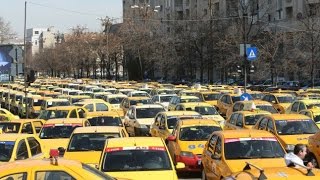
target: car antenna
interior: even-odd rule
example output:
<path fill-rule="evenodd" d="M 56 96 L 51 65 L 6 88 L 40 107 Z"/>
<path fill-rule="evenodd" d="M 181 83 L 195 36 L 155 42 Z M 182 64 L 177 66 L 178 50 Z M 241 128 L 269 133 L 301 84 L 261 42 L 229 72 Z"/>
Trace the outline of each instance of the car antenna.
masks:
<path fill-rule="evenodd" d="M 243 169 L 243 171 L 248 170 L 252 169 L 251 168 L 250 166 L 251 166 L 259 170 L 260 172 L 260 176 L 259 174 L 258 180 L 263 180 L 267 179 L 266 175 L 264 174 L 264 170 L 261 168 L 255 165 L 248 162 L 244 162 L 246 163 L 246 165 Z"/>

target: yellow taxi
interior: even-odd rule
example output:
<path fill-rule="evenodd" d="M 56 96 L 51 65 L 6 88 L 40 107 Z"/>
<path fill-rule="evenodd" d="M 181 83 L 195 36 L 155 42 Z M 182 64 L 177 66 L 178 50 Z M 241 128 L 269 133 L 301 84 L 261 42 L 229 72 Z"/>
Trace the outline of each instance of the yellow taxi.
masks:
<path fill-rule="evenodd" d="M 85 118 L 86 116 L 87 110 L 84 108 L 76 106 L 57 106 L 55 107 L 51 107 L 45 110 L 41 111 L 41 112 L 38 118 L 41 119 L 47 120 L 49 119 L 68 118 Z"/>
<path fill-rule="evenodd" d="M 159 112 L 154 119 L 154 121 L 150 127 L 150 135 L 154 137 L 160 137 L 164 139 L 165 139 L 171 134 L 173 129 L 176 125 L 179 120 L 184 119 L 199 119 L 203 117 L 198 113 L 194 111 L 165 111 L 163 112 Z"/>
<path fill-rule="evenodd" d="M 273 133 L 277 137 L 279 141 L 288 152 L 293 151 L 295 145 L 300 143 L 301 144 L 307 144 L 309 136 L 314 134 L 319 131 L 319 129 L 311 118 L 307 116 L 299 114 L 272 114 L 270 115 L 265 115 L 259 119 L 259 121 L 254 125 L 253 129 L 265 130 Z"/>
<path fill-rule="evenodd" d="M 89 120 L 85 119 L 79 119 L 73 118 L 65 119 L 67 118 L 63 118 L 61 119 L 51 119 L 47 121 L 46 122 L 43 126 L 39 134 L 39 137 L 42 144 L 44 148 L 45 152 L 49 152 L 50 149 L 64 149 L 67 147 L 69 139 L 73 131 L 78 127 L 83 127 L 90 126 Z"/>
<path fill-rule="evenodd" d="M 299 112 L 299 114 L 301 114 L 305 115 L 309 117 L 313 120 L 314 120 L 314 121 L 319 128 L 320 128 L 320 108 L 316 107 L 315 107 L 311 109 L 306 109 Z"/>
<path fill-rule="evenodd" d="M 2 133 L 9 133 L 28 134 L 38 134 L 40 131 L 45 121 L 40 119 L 19 119 L 17 120 L 13 120 L 9 122 L 0 122 L 0 131 L 2 128 Z"/>
<path fill-rule="evenodd" d="M 319 168 L 320 158 L 320 132 L 318 132 L 313 135 L 309 137 L 308 142 L 308 149 L 310 153 L 309 152 L 309 157 L 310 159 L 308 160 L 314 160 L 312 161 L 315 167 L 318 168 Z"/>
<path fill-rule="evenodd" d="M 120 107 L 123 111 L 125 115 L 126 114 L 129 108 L 134 105 L 141 104 L 153 104 L 152 99 L 149 97 L 127 97 L 125 98 L 124 98 L 120 105 Z"/>
<path fill-rule="evenodd" d="M 14 114 L 18 114 L 18 107 L 19 103 L 22 99 L 24 97 L 24 93 L 20 92 L 17 92 L 17 94 L 16 92 L 11 100 L 10 105 L 10 111 Z"/>
<path fill-rule="evenodd" d="M 186 120 L 181 120 L 177 122 L 177 126 L 173 130 L 172 134 L 167 138 L 168 142 L 168 149 L 171 156 L 175 164 L 181 162 L 185 164 L 185 168 L 178 171 L 196 171 L 201 172 L 201 156 L 205 143 L 209 137 L 214 131 L 218 131 L 222 130 L 220 126 L 217 122 L 211 120 L 199 119 L 184 119 Z"/>
<path fill-rule="evenodd" d="M 273 114 L 279 113 L 273 106 L 272 104 L 266 101 L 258 100 L 250 100 L 248 101 L 238 101 L 233 104 L 227 111 L 226 116 L 226 118 L 229 118 L 232 113 L 238 111 L 249 111 L 259 109 L 257 110 L 267 111 Z"/>
<path fill-rule="evenodd" d="M 254 110 L 250 111 L 239 111 L 232 113 L 230 117 L 226 120 L 226 123 L 224 127 L 224 130 L 239 129 L 251 129 L 262 116 L 266 115 L 271 114 L 270 112 L 266 111 L 257 110 Z"/>
<path fill-rule="evenodd" d="M 274 108 L 278 110 L 281 114 L 284 114 L 286 110 L 291 104 L 295 99 L 295 98 L 292 94 L 280 93 L 269 93 L 271 94 L 266 94 L 262 99 L 262 100 L 270 102 L 272 105 L 273 103 Z"/>
<path fill-rule="evenodd" d="M 47 108 L 59 106 L 70 106 L 71 104 L 68 99 L 54 99 L 50 98 L 52 99 L 45 99 L 41 105 L 41 110 L 46 110 Z"/>
<path fill-rule="evenodd" d="M 119 94 L 112 94 L 108 95 L 105 95 L 103 98 L 104 100 L 112 105 L 113 109 L 121 109 L 120 105 L 124 98 L 127 98 L 127 95 Z"/>
<path fill-rule="evenodd" d="M 287 109 L 286 112 L 286 114 L 298 114 L 300 111 L 308 109 L 312 109 L 312 108 L 316 107 L 320 108 L 320 100 L 312 99 L 305 99 L 301 100 L 297 100 L 293 102 L 292 103 Z"/>
<path fill-rule="evenodd" d="M 121 117 L 118 112 L 114 111 L 102 111 L 100 112 L 88 112 L 86 117 L 92 126 L 117 126 L 124 127 L 123 121 L 122 121 Z"/>
<path fill-rule="evenodd" d="M 202 115 L 203 119 L 204 118 L 212 119 L 220 123 L 221 126 L 224 126 L 225 120 L 212 105 L 209 104 L 204 102 L 190 102 L 188 103 L 183 103 L 177 104 L 175 110 L 178 111 L 195 111 Z"/>
<path fill-rule="evenodd" d="M 318 93 L 314 93 L 304 92 L 302 93 L 298 93 L 300 94 L 296 97 L 299 99 L 320 99 L 320 94 Z"/>
<path fill-rule="evenodd" d="M 217 103 L 217 110 L 218 110 L 220 114 L 225 115 L 226 115 L 227 111 L 235 102 L 240 101 L 240 95 L 238 94 L 222 94 L 220 98 Z"/>
<path fill-rule="evenodd" d="M 177 104 L 181 103 L 194 102 L 201 102 L 200 98 L 196 96 L 189 96 L 184 95 L 180 96 L 175 96 L 170 99 L 169 104 L 167 109 L 170 111 L 174 111 Z"/>
<path fill-rule="evenodd" d="M 261 168 L 274 167 L 286 167 L 285 161 L 284 159 L 285 151 L 277 139 L 272 133 L 264 131 L 245 129 L 241 130 L 215 131 L 208 139 L 203 150 L 202 157 L 202 179 L 222 179 L 232 175 L 234 173 L 241 171 L 246 167 L 247 163 L 252 163 Z"/>
<path fill-rule="evenodd" d="M 166 146 L 164 140 L 158 137 L 130 137 L 128 138 L 116 138 L 108 139 L 105 144 L 104 150 L 102 153 L 99 165 L 99 170 L 117 179 L 119 178 L 135 180 L 149 179 L 156 180 L 178 180 L 175 169 L 185 168 L 183 163 L 178 163 L 175 167 L 171 159 Z"/>
<path fill-rule="evenodd" d="M 0 165 L 0 179 L 3 180 L 19 180 L 17 179 L 26 180 L 44 179 L 51 180 L 76 180 L 74 179 L 81 180 L 115 180 L 115 179 L 101 172 L 96 169 L 91 167 L 88 165 L 72 160 L 68 160 L 61 158 L 57 158 L 55 157 L 50 159 L 30 159 L 22 161 L 13 162 L 7 163 L 3 165 Z M 51 156 L 55 156 L 59 153 L 50 153 Z"/>
<path fill-rule="evenodd" d="M 28 100 L 29 98 L 29 104 L 28 102 L 29 108 L 29 117 L 33 118 L 37 118 L 38 117 L 40 113 L 41 107 L 42 104 L 45 99 L 51 99 L 51 97 L 42 97 L 32 96 L 31 98 L 27 97 Z"/>
<path fill-rule="evenodd" d="M 38 137 L 35 136 L 31 134 L 0 134 L 0 164 L 2 164 L 5 162 L 11 162 L 17 160 L 21 160 L 33 157 L 37 157 L 41 158 L 42 156 L 42 152 L 43 150 L 39 140 Z"/>
<path fill-rule="evenodd" d="M 20 119 L 19 116 L 12 114 L 11 112 L 6 109 L 2 108 L 0 108 L 0 122 L 3 121 L 10 121 L 16 119 Z"/>
<path fill-rule="evenodd" d="M 69 103 L 73 104 L 82 100 L 86 99 L 90 99 L 91 97 L 88 95 L 72 95 L 65 97 L 71 102 Z M 65 98 L 63 97 L 62 97 L 60 98 Z"/>
<path fill-rule="evenodd" d="M 129 137 L 124 127 L 104 126 L 92 126 L 90 127 L 79 127 L 74 130 L 70 138 L 70 140 L 64 154 L 64 158 L 68 159 L 77 160 L 86 164 L 88 164 L 94 167 L 99 164 L 100 157 L 103 150 L 106 139 L 112 138 L 125 137 Z"/>
<path fill-rule="evenodd" d="M 201 98 L 200 99 L 204 102 L 208 103 L 213 106 L 217 107 L 217 102 L 219 99 L 221 95 L 221 93 L 219 92 L 205 91 L 207 92 L 199 92 L 195 95 Z"/>
<path fill-rule="evenodd" d="M 73 104 L 76 106 L 86 108 L 88 112 L 106 111 L 111 111 L 112 109 L 112 108 L 111 104 L 106 102 L 102 99 L 85 99 L 81 101 Z"/>

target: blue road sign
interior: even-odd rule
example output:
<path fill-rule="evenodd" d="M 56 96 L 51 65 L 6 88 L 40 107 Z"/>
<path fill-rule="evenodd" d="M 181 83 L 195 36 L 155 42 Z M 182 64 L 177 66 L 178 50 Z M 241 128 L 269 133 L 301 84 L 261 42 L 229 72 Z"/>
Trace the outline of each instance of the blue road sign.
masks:
<path fill-rule="evenodd" d="M 246 49 L 247 60 L 252 61 L 256 60 L 258 56 L 258 48 L 256 47 L 250 47 Z"/>
<path fill-rule="evenodd" d="M 253 99 L 251 95 L 247 93 L 244 93 L 240 96 L 240 100 L 243 101 L 253 100 Z"/>

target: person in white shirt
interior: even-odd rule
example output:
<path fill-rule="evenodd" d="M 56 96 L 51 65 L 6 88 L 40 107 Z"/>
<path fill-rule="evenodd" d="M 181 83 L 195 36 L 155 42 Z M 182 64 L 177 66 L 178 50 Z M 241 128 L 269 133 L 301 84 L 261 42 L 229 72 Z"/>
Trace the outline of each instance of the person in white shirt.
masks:
<path fill-rule="evenodd" d="M 298 165 L 303 166 L 308 168 L 312 168 L 314 167 L 312 163 L 310 161 L 307 165 L 307 166 L 304 165 L 303 160 L 305 157 L 307 153 L 307 149 L 306 145 L 302 144 L 298 144 L 294 146 L 294 151 L 289 153 L 285 154 L 285 161 L 287 165 L 287 166 L 293 164 L 296 166 Z"/>

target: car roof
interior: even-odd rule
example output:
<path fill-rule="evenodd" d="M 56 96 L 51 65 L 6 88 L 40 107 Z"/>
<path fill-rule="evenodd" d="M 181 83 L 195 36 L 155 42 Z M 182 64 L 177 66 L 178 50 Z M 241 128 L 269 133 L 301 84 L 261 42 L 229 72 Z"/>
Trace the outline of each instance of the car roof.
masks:
<path fill-rule="evenodd" d="M 122 129 L 124 129 L 123 127 L 111 126 L 90 126 L 86 127 L 80 127 L 76 128 L 73 132 L 73 134 L 86 133 L 100 133 L 107 132 L 111 133 L 118 132 Z"/>
<path fill-rule="evenodd" d="M 17 139 L 30 137 L 34 137 L 34 135 L 30 134 L 25 134 L 9 133 L 3 133 L 5 134 L 0 134 L 0 141 L 16 141 Z"/>
<path fill-rule="evenodd" d="M 88 120 L 84 118 L 62 118 L 60 119 L 50 119 L 45 122 L 45 126 L 47 124 L 75 124 L 84 123 L 82 122 Z"/>
<path fill-rule="evenodd" d="M 215 122 L 217 121 L 206 119 L 183 119 L 185 120 L 180 120 L 179 122 L 180 126 L 184 127 L 196 125 L 209 125 L 218 126 L 220 127 L 219 123 Z"/>
<path fill-rule="evenodd" d="M 251 129 L 238 129 L 236 130 L 219 131 L 215 131 L 214 133 L 222 135 L 225 138 L 242 138 L 249 137 L 253 138 L 258 137 L 273 137 L 275 136 L 271 133 L 267 131 Z"/>
<path fill-rule="evenodd" d="M 180 103 L 178 104 L 183 105 L 187 107 L 204 106 L 208 106 L 212 107 L 213 106 L 208 103 L 202 102 L 187 102 L 185 103 Z"/>
<path fill-rule="evenodd" d="M 163 141 L 160 137 L 129 137 L 125 138 L 114 138 L 106 140 L 106 147 L 124 147 L 141 146 L 165 146 L 164 142 Z"/>
<path fill-rule="evenodd" d="M 164 108 L 162 105 L 158 104 L 143 104 L 139 105 L 135 105 L 131 107 L 135 107 L 136 109 L 147 108 Z"/>
<path fill-rule="evenodd" d="M 162 112 L 159 112 L 168 116 L 177 116 L 192 115 L 200 115 L 198 112 L 194 111 L 166 111 Z"/>
<path fill-rule="evenodd" d="M 114 111 L 98 111 L 94 112 L 88 112 L 87 114 L 91 116 L 89 117 L 94 117 L 107 116 L 114 117 L 118 117 L 120 116 L 118 112 Z"/>
<path fill-rule="evenodd" d="M 71 110 L 77 108 L 81 108 L 77 106 L 56 106 L 54 107 L 47 108 L 47 110 Z"/>
<path fill-rule="evenodd" d="M 267 115 L 273 118 L 275 120 L 290 120 L 305 119 L 310 119 L 310 117 L 300 114 L 269 114 L 271 115 Z"/>
<path fill-rule="evenodd" d="M 15 123 L 24 123 L 29 122 L 40 121 L 44 121 L 41 119 L 16 119 L 15 120 L 7 121 L 8 122 L 4 121 L 1 122 L 7 122 L 5 123 L 9 122 L 10 124 L 10 122 Z"/>
<path fill-rule="evenodd" d="M 52 165 L 50 159 L 26 159 L 28 160 L 10 162 L 2 165 L 0 165 L 0 172 L 5 172 L 5 170 L 10 169 L 18 169 L 33 168 L 34 166 L 41 167 L 56 167 L 57 165 Z M 61 158 L 58 158 L 58 162 L 58 166 L 65 166 L 67 167 L 76 166 L 80 168 L 82 167 L 82 165 L 81 163 L 77 161 L 69 160 Z"/>

